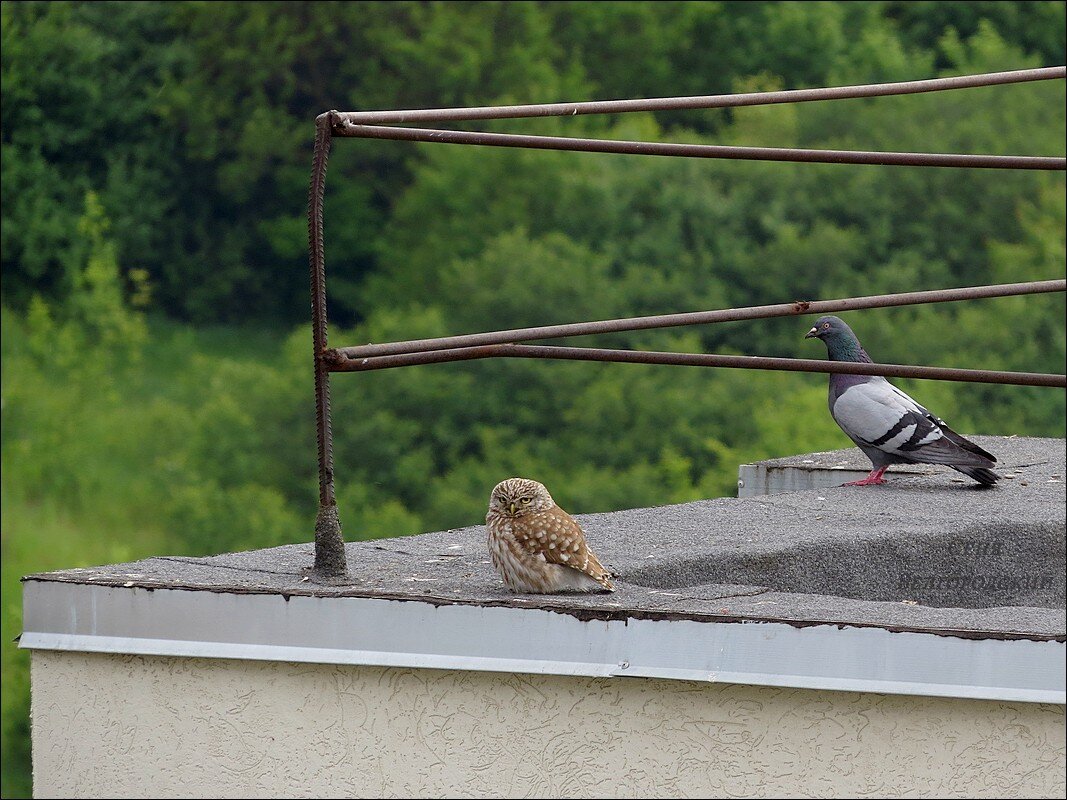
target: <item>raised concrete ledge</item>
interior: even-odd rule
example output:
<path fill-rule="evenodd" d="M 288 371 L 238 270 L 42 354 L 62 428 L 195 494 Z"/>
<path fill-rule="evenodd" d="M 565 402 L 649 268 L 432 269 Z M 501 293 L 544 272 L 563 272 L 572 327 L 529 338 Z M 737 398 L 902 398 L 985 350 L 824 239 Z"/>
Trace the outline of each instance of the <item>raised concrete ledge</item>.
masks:
<path fill-rule="evenodd" d="M 303 577 L 312 549 L 306 544 L 204 558 L 160 557 L 130 564 L 34 575 L 26 579 L 23 648 L 608 676 L 628 676 L 1063 703 L 1065 663 L 1064 565 L 1065 509 L 1063 440 L 982 438 L 1014 477 L 991 491 L 974 491 L 950 471 L 895 476 L 883 487 L 825 489 L 746 499 L 722 499 L 580 517 L 597 552 L 621 575 L 613 595 L 517 596 L 505 590 L 487 562 L 483 526 L 348 545 L 351 586 L 317 586 Z"/>
<path fill-rule="evenodd" d="M 847 482 L 862 479 L 868 475 L 872 464 L 859 449 L 853 448 L 819 452 L 765 460 L 739 466 L 738 497 L 742 498 L 814 489 L 838 487 Z M 1030 476 L 1029 469 L 1040 464 L 1033 463 L 1034 458 L 1043 461 L 1054 454 L 1036 443 L 1054 441 L 1012 436 L 970 436 L 971 439 L 999 457 L 997 471 L 1008 480 L 1018 480 L 1025 483 Z M 974 484 L 971 480 L 944 467 L 924 464 L 902 464 L 891 467 L 886 476 L 888 480 L 896 476 L 949 476 L 950 481 L 965 485 Z M 1062 472 L 1048 476 L 1063 480 L 1065 476 Z"/>

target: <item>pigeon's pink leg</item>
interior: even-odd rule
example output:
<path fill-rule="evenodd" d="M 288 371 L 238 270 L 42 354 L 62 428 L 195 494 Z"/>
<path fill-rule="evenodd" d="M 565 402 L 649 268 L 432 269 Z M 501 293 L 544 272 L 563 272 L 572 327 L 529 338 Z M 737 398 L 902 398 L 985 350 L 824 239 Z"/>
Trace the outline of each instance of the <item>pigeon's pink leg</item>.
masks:
<path fill-rule="evenodd" d="M 882 477 L 888 467 L 882 467 L 874 470 L 864 479 L 857 481 L 845 483 L 844 486 L 857 486 L 880 485 L 886 482 Z"/>

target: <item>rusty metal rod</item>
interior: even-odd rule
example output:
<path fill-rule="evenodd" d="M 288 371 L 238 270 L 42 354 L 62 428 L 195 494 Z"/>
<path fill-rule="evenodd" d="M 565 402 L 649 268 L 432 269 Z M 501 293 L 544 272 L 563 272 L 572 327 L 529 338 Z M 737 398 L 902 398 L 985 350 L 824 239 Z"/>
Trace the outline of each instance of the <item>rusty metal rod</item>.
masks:
<path fill-rule="evenodd" d="M 818 301 L 801 301 L 772 305 L 627 318 L 534 327 L 397 342 L 345 347 L 326 353 L 352 359 L 533 340 L 694 325 L 786 316 L 832 313 L 851 310 L 1067 291 L 1067 280 L 1054 280 L 912 292 Z"/>
<path fill-rule="evenodd" d="M 337 359 L 327 362 L 329 370 L 339 372 L 356 372 L 426 364 L 489 358 L 523 358 L 733 368 L 828 373 L 840 373 L 1031 386 L 1067 388 L 1067 375 L 963 369 L 906 365 L 828 361 L 824 360 L 646 351 L 535 345 L 498 344 L 491 345 L 356 359 Z"/>
<path fill-rule="evenodd" d="M 786 162 L 937 167 L 1067 170 L 1067 158 L 1035 156 L 828 150 L 631 141 L 481 132 L 343 124 L 334 127 L 334 136 L 349 137 L 584 152 Z"/>
<path fill-rule="evenodd" d="M 341 120 L 353 124 L 405 123 L 502 119 L 654 111 L 704 109 L 911 94 L 1063 78 L 1067 75 L 1067 66 L 1051 67 L 890 83 L 734 94 L 566 103 L 533 104 L 487 107 L 419 109 L 354 112 L 334 112 Z"/>
<path fill-rule="evenodd" d="M 330 399 L 329 370 L 322 357 L 328 345 L 327 333 L 326 284 L 323 221 L 323 206 L 326 174 L 332 138 L 329 118 L 321 116 L 317 118 L 308 203 L 309 262 L 313 331 L 314 369 L 319 490 L 319 505 L 315 527 L 315 555 L 312 575 L 318 580 L 341 580 L 347 573 L 346 556 L 335 496 Z"/>
<path fill-rule="evenodd" d="M 330 128 L 321 120 L 317 120 L 313 164 L 309 193 L 309 245 L 313 344 L 315 355 L 316 414 L 320 489 L 319 501 L 322 506 L 334 504 L 331 469 L 332 453 L 330 414 L 329 377 L 321 370 L 319 356 L 327 347 L 327 323 L 324 244 L 322 215 L 325 181 L 331 141 Z"/>

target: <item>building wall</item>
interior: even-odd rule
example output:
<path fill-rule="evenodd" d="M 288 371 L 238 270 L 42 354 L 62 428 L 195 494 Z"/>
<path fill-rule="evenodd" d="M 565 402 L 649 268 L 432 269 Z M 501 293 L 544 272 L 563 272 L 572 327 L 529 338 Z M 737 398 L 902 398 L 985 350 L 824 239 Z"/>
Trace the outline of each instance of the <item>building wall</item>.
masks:
<path fill-rule="evenodd" d="M 715 797 L 836 796 L 1048 797 L 1064 795 L 1065 728 L 1063 706 L 851 693 L 624 678 L 607 679 L 37 651 L 32 655 L 32 723 L 35 796 L 151 797 L 528 796 L 603 797 L 668 796 Z"/>

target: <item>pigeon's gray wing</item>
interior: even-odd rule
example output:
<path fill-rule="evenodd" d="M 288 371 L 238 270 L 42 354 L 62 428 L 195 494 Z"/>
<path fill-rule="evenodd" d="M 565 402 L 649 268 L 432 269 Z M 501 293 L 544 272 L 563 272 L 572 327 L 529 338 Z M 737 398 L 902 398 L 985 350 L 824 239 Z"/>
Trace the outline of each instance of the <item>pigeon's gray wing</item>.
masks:
<path fill-rule="evenodd" d="M 983 450 L 954 433 L 938 418 L 887 381 L 881 378 L 851 386 L 839 396 L 832 410 L 835 420 L 854 441 L 879 449 L 903 460 L 957 466 L 990 467 L 996 460 Z"/>

